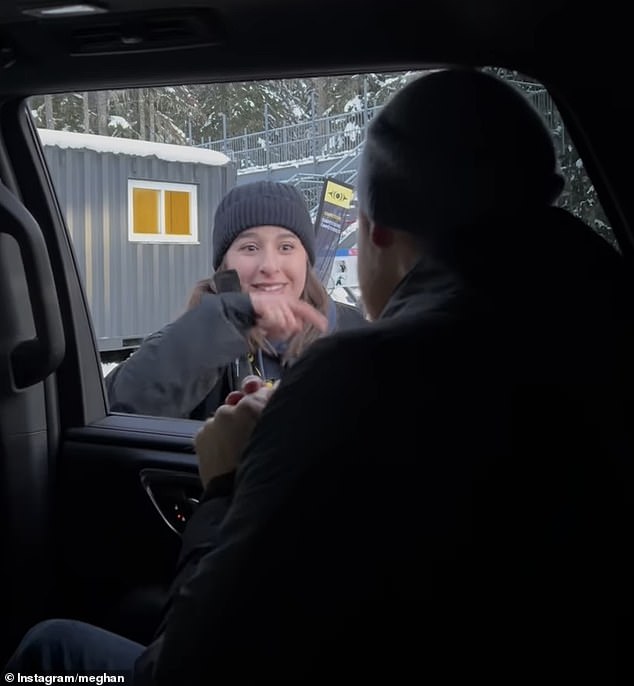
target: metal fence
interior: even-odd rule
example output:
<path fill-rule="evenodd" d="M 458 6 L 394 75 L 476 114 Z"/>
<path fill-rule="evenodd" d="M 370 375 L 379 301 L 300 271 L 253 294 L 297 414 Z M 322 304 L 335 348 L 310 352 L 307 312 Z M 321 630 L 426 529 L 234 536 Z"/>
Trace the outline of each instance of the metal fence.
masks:
<path fill-rule="evenodd" d="M 303 173 L 299 172 L 292 175 L 287 181 L 303 192 L 314 219 L 320 199 L 325 178 L 330 178 L 345 183 L 354 185 L 357 176 L 358 160 L 363 145 L 359 145 L 339 158 L 322 174 Z"/>
<path fill-rule="evenodd" d="M 382 106 L 365 107 L 360 110 L 322 117 L 274 128 L 268 128 L 269 112 L 266 105 L 264 116 L 265 126 L 263 130 L 206 142 L 199 146 L 225 153 L 234 162 L 239 173 L 243 171 L 288 166 L 298 162 L 333 159 L 332 176 L 349 181 L 354 173 L 349 169 L 337 169 L 337 160 L 348 160 L 357 154 L 364 140 L 367 125 L 380 110 Z M 535 84 L 519 81 L 514 83 L 532 101 L 553 133 L 559 153 L 563 152 L 565 144 L 563 129 L 557 110 L 548 92 Z"/>
<path fill-rule="evenodd" d="M 366 126 L 373 116 L 380 110 L 379 106 L 313 119 L 300 123 L 248 133 L 242 135 L 205 143 L 201 146 L 224 153 L 234 162 L 239 171 L 257 168 L 265 168 L 305 160 L 320 160 L 340 157 L 357 149 L 364 139 Z M 265 123 L 269 120 L 268 111 L 265 111 Z"/>
<path fill-rule="evenodd" d="M 382 106 L 374 106 L 351 112 L 311 119 L 300 123 L 283 126 L 207 142 L 203 146 L 226 154 L 236 165 L 238 173 L 256 169 L 291 168 L 295 165 L 310 161 L 319 162 L 332 158 L 332 164 L 320 173 L 291 172 L 286 180 L 295 185 L 302 191 L 314 215 L 316 211 L 325 178 L 333 178 L 346 183 L 354 184 L 357 175 L 358 157 L 364 144 L 367 125 L 380 110 Z M 541 114 L 553 134 L 558 155 L 563 156 L 566 144 L 563 127 L 557 110 L 548 92 L 538 84 L 514 80 L 514 85 L 524 93 Z M 269 122 L 269 110 L 265 107 L 265 122 Z"/>

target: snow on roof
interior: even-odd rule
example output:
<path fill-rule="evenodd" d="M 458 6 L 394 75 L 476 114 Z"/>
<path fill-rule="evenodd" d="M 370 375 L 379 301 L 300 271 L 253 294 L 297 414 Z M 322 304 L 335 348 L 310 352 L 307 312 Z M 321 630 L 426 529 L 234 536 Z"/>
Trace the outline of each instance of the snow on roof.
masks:
<path fill-rule="evenodd" d="M 214 166 L 221 166 L 226 164 L 231 160 L 223 153 L 202 148 L 129 139 L 90 134 L 44 129 L 37 129 L 43 145 L 56 146 L 62 148 L 87 149 L 99 152 L 107 152 L 145 157 L 152 156 L 169 161 L 204 164 Z"/>

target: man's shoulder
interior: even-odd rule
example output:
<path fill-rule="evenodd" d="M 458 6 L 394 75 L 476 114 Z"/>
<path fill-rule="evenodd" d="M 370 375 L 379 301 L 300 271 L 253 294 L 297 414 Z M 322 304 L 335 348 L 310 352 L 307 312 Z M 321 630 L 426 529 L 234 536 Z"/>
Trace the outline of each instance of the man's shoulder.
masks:
<path fill-rule="evenodd" d="M 433 313 L 427 314 L 423 313 L 376 320 L 366 325 L 342 330 L 322 339 L 312 346 L 313 357 L 315 366 L 324 365 L 327 361 L 331 366 L 340 362 L 344 366 L 370 365 L 375 369 L 414 357 L 419 359 L 438 355 L 442 360 L 444 348 L 451 342 L 455 345 L 459 344 L 463 335 L 468 335 L 469 323 L 458 317 Z"/>
<path fill-rule="evenodd" d="M 392 357 L 394 345 L 398 346 L 402 343 L 401 338 L 400 323 L 396 321 L 371 323 L 364 319 L 364 325 L 343 329 L 324 337 L 313 343 L 303 357 L 304 366 L 307 370 L 312 369 L 318 374 L 330 374 L 342 373 L 352 377 L 359 369 L 361 374 L 367 369 L 369 364 L 381 364 L 381 360 Z M 386 332 L 391 340 L 386 341 Z"/>
<path fill-rule="evenodd" d="M 367 357 L 371 355 L 370 350 L 373 346 L 373 325 L 357 327 L 352 327 L 335 332 L 319 339 L 310 345 L 293 366 L 301 368 L 303 374 L 324 375 L 329 376 L 333 374 L 346 372 L 352 375 L 355 368 L 362 367 Z"/>

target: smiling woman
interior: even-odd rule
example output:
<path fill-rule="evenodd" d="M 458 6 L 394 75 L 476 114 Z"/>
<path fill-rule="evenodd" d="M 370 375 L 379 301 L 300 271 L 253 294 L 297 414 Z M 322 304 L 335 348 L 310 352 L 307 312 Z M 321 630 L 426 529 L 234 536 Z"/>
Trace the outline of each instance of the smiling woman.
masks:
<path fill-rule="evenodd" d="M 1 650 L 7 660 L 29 628 L 52 616 L 87 621 L 148 645 L 160 622 L 147 592 L 175 584 L 168 626 L 134 684 L 263 681 L 315 681 L 319 671 L 396 682 L 413 667 L 423 678 L 460 669 L 456 682 L 517 672 L 560 673 L 585 681 L 596 657 L 598 683 L 632 682 L 632 621 L 631 338 L 619 342 L 589 314 L 602 313 L 597 269 L 585 272 L 594 282 L 562 303 L 542 264 L 550 253 L 564 278 L 581 254 L 573 237 L 564 243 L 546 225 L 533 252 L 504 250 L 514 226 L 499 227 L 495 266 L 515 280 L 486 282 L 505 306 L 493 330 L 477 322 L 473 336 L 428 350 L 412 335 L 409 354 L 391 354 L 382 367 L 370 342 L 353 359 L 347 341 L 381 333 L 382 325 L 310 344 L 307 357 L 332 346 L 334 355 L 297 384 L 301 361 L 286 372 L 278 390 L 296 390 L 265 454 L 288 489 L 238 479 L 234 495 L 254 494 L 257 502 L 233 498 L 232 513 L 255 526 L 243 536 L 232 521 L 211 530 L 205 515 L 191 522 L 192 500 L 201 497 L 192 439 L 201 422 L 108 413 L 98 353 L 123 362 L 106 384 L 129 388 L 116 408 L 188 416 L 196 398 L 222 396 L 224 380 L 253 367 L 268 377 L 278 358 L 250 350 L 250 293 L 213 292 L 213 214 L 229 189 L 259 180 L 282 181 L 301 190 L 317 231 L 315 268 L 331 299 L 344 298 L 358 286 L 357 252 L 363 233 L 345 229 L 365 212 L 357 191 L 359 155 L 386 103 L 421 71 L 450 64 L 492 69 L 528 97 L 546 121 L 567 186 L 557 201 L 609 241 L 615 230 L 628 273 L 633 274 L 634 219 L 629 162 L 634 159 L 630 81 L 631 27 L 626 4 L 538 0 L 425 2 L 425 21 L 413 21 L 411 2 L 370 3 L 359 0 L 196 0 L 94 0 L 104 14 L 80 18 L 24 14 L 57 0 L 5 0 L 0 3 L 0 174 L 6 187 L 38 223 L 43 270 L 25 263 L 22 242 L 0 235 L 0 448 L 4 597 L 0 616 Z M 43 332 L 53 318 L 62 321 L 65 343 L 62 364 L 29 388 L 15 388 L 12 373 L 51 356 Z M 198 566 L 210 549 L 190 546 L 197 533 L 221 533 L 211 576 L 178 574 L 182 561 Z M 354 217 L 322 202 L 327 180 L 353 188 Z M 566 370 L 584 392 L 550 392 Z M 464 201 L 452 180 L 439 196 L 451 209 Z M 331 280 L 319 248 L 338 244 Z M 616 369 L 615 384 L 591 387 L 601 370 Z M 516 380 L 536 387 L 533 398 L 506 389 Z M 269 298 L 284 279 L 255 280 Z M 261 475 L 259 456 L 251 453 L 244 475 Z M 509 147 L 523 132 L 506 127 L 502 145 Z M 427 159 L 411 132 L 413 164 Z M 186 577 L 207 594 L 208 603 L 181 584 Z M 188 525 L 182 559 L 177 562 L 180 543 L 181 517 Z M 514 297 L 513 283 L 523 287 L 528 315 Z M 405 201 L 404 184 L 390 196 L 395 209 Z M 574 307 L 582 329 L 564 329 Z M 413 197 L 422 221 L 425 187 Z M 518 177 L 508 172 L 508 194 L 515 195 Z M 516 255 L 527 271 L 512 271 Z M 428 167 L 433 179 L 444 159 Z"/>
<path fill-rule="evenodd" d="M 315 340 L 327 332 L 363 323 L 356 280 L 357 231 L 347 229 L 356 218 L 357 171 L 368 127 L 388 100 L 421 72 L 404 72 L 192 86 L 34 97 L 29 101 L 77 254 L 103 362 L 123 362 L 105 372 L 111 411 L 191 418 L 206 418 L 247 373 L 275 379 Z M 484 68 L 515 86 L 535 105 L 551 133 L 566 187 L 557 203 L 576 214 L 614 245 L 614 236 L 554 102 L 541 83 L 501 68 Z M 241 284 L 231 293 L 214 293 L 214 274 L 237 272 Z M 345 207 L 326 202 L 328 188 L 333 186 L 351 193 Z M 517 183 L 509 194 L 518 196 Z"/>
<path fill-rule="evenodd" d="M 238 236 L 228 249 L 219 268 L 235 270 L 239 276 L 242 290 L 256 298 L 261 295 L 290 295 L 300 298 L 305 288 L 309 263 L 308 255 L 297 235 L 282 226 L 264 225 L 246 230 Z"/>
<path fill-rule="evenodd" d="M 103 361 L 122 360 L 146 338 L 177 315 L 196 281 L 210 278 L 215 268 L 211 262 L 214 212 L 228 190 L 259 180 L 283 181 L 301 192 L 308 206 L 315 240 L 315 269 L 333 299 L 356 303 L 356 232 L 347 236 L 347 228 L 356 218 L 356 175 L 368 125 L 394 93 L 422 72 L 403 71 L 298 79 L 194 85 L 34 96 L 29 103 L 78 259 Z M 486 69 L 508 81 L 531 100 L 545 120 L 552 135 L 566 187 L 558 201 L 616 246 L 614 236 L 583 164 L 553 100 L 542 84 L 519 73 L 491 66 Z M 349 207 L 333 218 L 333 205 L 324 206 L 324 192 L 332 184 L 353 194 Z"/>
<path fill-rule="evenodd" d="M 214 217 L 213 262 L 217 277 L 232 271 L 238 276 L 235 292 L 215 288 L 210 279 L 203 279 L 196 288 L 185 314 L 144 341 L 139 350 L 107 375 L 106 384 L 112 411 L 178 417 L 203 418 L 210 416 L 231 392 L 239 390 L 245 377 L 255 374 L 268 383 L 278 380 L 285 369 L 315 340 L 327 333 L 364 324 L 365 320 L 357 308 L 332 301 L 314 272 L 315 236 L 305 200 L 296 188 L 286 183 L 259 181 L 234 187 L 222 200 Z"/>

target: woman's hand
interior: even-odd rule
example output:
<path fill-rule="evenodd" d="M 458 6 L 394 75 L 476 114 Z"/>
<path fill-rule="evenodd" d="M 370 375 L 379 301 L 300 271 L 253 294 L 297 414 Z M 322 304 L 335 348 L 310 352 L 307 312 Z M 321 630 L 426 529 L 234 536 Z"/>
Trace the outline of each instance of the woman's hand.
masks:
<path fill-rule="evenodd" d="M 326 317 L 314 307 L 308 303 L 293 296 L 282 294 L 249 293 L 256 316 L 256 328 L 272 340 L 284 341 L 289 339 L 292 335 L 301 331 L 306 324 L 311 324 L 324 333 L 328 330 L 328 322 Z"/>
<path fill-rule="evenodd" d="M 224 404 L 233 406 L 237 404 L 242 398 L 255 392 L 263 387 L 268 386 L 267 382 L 266 382 L 259 377 L 254 375 L 245 376 L 241 386 L 242 390 L 229 393 L 225 399 Z"/>

